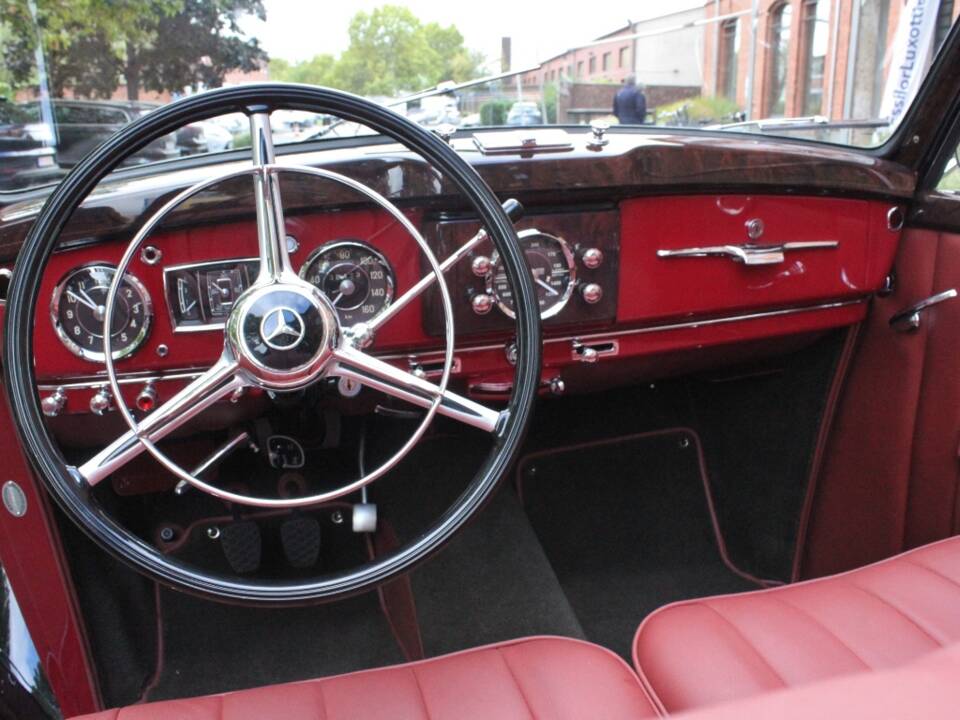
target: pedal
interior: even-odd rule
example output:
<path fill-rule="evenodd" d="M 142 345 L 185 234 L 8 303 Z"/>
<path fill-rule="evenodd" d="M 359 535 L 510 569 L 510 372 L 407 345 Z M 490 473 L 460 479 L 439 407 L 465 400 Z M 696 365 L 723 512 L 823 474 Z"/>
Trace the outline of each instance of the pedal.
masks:
<path fill-rule="evenodd" d="M 220 533 L 220 540 L 227 562 L 236 574 L 249 574 L 259 569 L 261 563 L 262 549 L 262 539 L 259 526 L 254 521 L 239 521 L 222 527 Z"/>
<path fill-rule="evenodd" d="M 284 553 L 290 565 L 296 568 L 306 568 L 314 566 L 318 560 L 321 543 L 321 532 L 319 523 L 313 516 L 295 515 L 281 523 L 281 539 Z"/>
<path fill-rule="evenodd" d="M 352 528 L 355 533 L 371 533 L 376 531 L 377 527 L 377 505 L 374 503 L 362 502 L 353 505 L 352 518 Z"/>

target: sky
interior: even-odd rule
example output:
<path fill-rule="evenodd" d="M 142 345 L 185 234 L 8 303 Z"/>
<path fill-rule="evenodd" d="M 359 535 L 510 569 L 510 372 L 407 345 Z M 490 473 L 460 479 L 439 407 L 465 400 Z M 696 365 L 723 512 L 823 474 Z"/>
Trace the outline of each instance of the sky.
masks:
<path fill-rule="evenodd" d="M 467 47 L 485 54 L 496 72 L 502 36 L 512 36 L 513 69 L 531 66 L 544 59 L 635 21 L 703 4 L 705 0 L 604 0 L 599 4 L 530 2 L 522 0 L 439 1 L 435 0 L 353 0 L 349 2 L 324 2 L 320 0 L 263 0 L 268 19 L 266 23 L 255 20 L 245 21 L 244 28 L 259 39 L 271 57 L 295 61 L 305 60 L 321 53 L 339 54 L 348 44 L 347 30 L 350 18 L 360 10 L 369 11 L 388 2 L 407 6 L 424 22 L 434 21 L 444 25 L 454 24 L 464 36 Z"/>

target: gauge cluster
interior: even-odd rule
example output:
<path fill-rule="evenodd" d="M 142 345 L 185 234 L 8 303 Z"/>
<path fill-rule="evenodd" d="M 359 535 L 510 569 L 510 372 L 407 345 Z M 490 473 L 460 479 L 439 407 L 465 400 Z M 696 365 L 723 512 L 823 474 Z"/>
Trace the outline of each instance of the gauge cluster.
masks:
<path fill-rule="evenodd" d="M 547 327 L 572 325 L 600 327 L 615 321 L 619 278 L 619 216 L 616 210 L 557 213 L 527 216 L 518 225 L 518 239 L 532 277 L 542 320 Z M 450 274 L 448 281 L 454 302 L 454 317 L 458 333 L 480 334 L 511 329 L 515 317 L 514 292 L 497 251 L 488 244 L 482 245 Z M 479 225 L 469 220 L 438 221 L 431 230 L 437 257 L 445 257 L 476 233 Z M 443 329 L 441 309 L 435 292 L 424 305 L 424 326 L 429 334 L 438 335 Z"/>
<path fill-rule="evenodd" d="M 164 269 L 164 287 L 168 307 L 175 332 L 192 332 L 222 328 L 237 299 L 255 280 L 258 269 L 258 260 L 254 258 L 175 266 Z"/>

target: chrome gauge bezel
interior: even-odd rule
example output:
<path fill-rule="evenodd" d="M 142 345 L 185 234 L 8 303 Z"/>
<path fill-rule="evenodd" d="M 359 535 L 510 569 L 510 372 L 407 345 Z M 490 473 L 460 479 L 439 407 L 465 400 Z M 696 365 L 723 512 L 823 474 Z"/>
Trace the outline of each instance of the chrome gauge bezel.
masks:
<path fill-rule="evenodd" d="M 383 253 L 364 241 L 352 239 L 341 239 L 328 242 L 316 248 L 309 254 L 300 268 L 298 273 L 300 278 L 307 281 L 307 271 L 317 258 L 326 253 L 342 247 L 350 247 L 362 250 L 376 257 L 386 270 L 385 284 L 386 284 L 384 301 L 382 306 L 373 317 L 376 317 L 390 306 L 394 297 L 396 285 L 394 269 Z M 338 319 L 342 320 L 339 309 L 337 311 Z M 318 288 L 322 294 L 322 288 Z"/>
<path fill-rule="evenodd" d="M 569 274 L 569 281 L 562 296 L 547 310 L 540 313 L 541 319 L 549 319 L 560 313 L 568 303 L 574 291 L 577 281 L 577 269 L 575 255 L 569 243 L 561 237 L 533 228 L 518 231 L 517 235 L 522 247 L 531 238 L 539 236 L 545 237 L 559 245 L 563 253 Z M 497 294 L 495 281 L 499 266 L 499 255 L 495 250 L 491 256 L 491 268 L 485 279 L 486 285 L 486 292 L 493 297 L 499 309 L 510 319 L 515 319 L 515 311 Z M 524 253 L 526 258 L 526 249 Z"/>
<path fill-rule="evenodd" d="M 52 295 L 50 309 L 51 322 L 56 334 L 66 348 L 75 355 L 90 362 L 103 363 L 105 359 L 105 352 L 86 349 L 74 341 L 65 330 L 59 318 L 60 302 L 70 281 L 80 273 L 96 268 L 116 272 L 116 266 L 106 262 L 95 261 L 74 267 L 65 274 L 57 284 Z M 140 296 L 143 304 L 143 320 L 139 332 L 124 346 L 113 351 L 112 356 L 115 361 L 128 357 L 138 350 L 146 340 L 152 327 L 154 316 L 152 299 L 146 287 L 140 279 L 128 272 L 124 277 L 124 281 L 129 283 Z"/>

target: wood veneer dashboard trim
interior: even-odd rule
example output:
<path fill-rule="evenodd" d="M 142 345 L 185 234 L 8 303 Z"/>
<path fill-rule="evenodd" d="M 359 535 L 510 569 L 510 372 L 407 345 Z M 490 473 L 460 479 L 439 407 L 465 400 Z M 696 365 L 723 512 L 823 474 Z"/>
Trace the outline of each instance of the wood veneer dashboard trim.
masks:
<path fill-rule="evenodd" d="M 653 129 L 611 133 L 609 144 L 597 152 L 586 147 L 588 133 L 570 129 L 575 148 L 568 152 L 539 155 L 483 156 L 465 138 L 455 146 L 497 193 L 516 196 L 530 204 L 605 201 L 660 194 L 727 194 L 739 192 L 822 196 L 827 195 L 902 200 L 913 196 L 917 175 L 908 168 L 859 151 L 738 134 L 672 133 Z M 143 176 L 118 173 L 83 204 L 64 231 L 63 242 L 92 242 L 127 235 L 173 194 L 232 165 L 244 166 L 245 160 L 209 158 L 211 163 L 157 166 L 155 175 Z M 380 144 L 285 154 L 279 161 L 323 167 L 343 173 L 374 188 L 399 205 L 453 211 L 462 204 L 448 182 L 421 159 L 398 145 Z M 252 195 L 243 184 L 223 191 L 223 203 L 203 204 L 179 214 L 175 224 L 187 226 L 253 217 Z M 14 258 L 45 197 L 33 192 L 30 199 L 0 208 L 0 260 Z M 318 209 L 315 186 L 301 179 L 285 183 L 285 207 L 292 213 Z M 323 208 L 349 206 L 351 199 L 334 195 Z"/>

